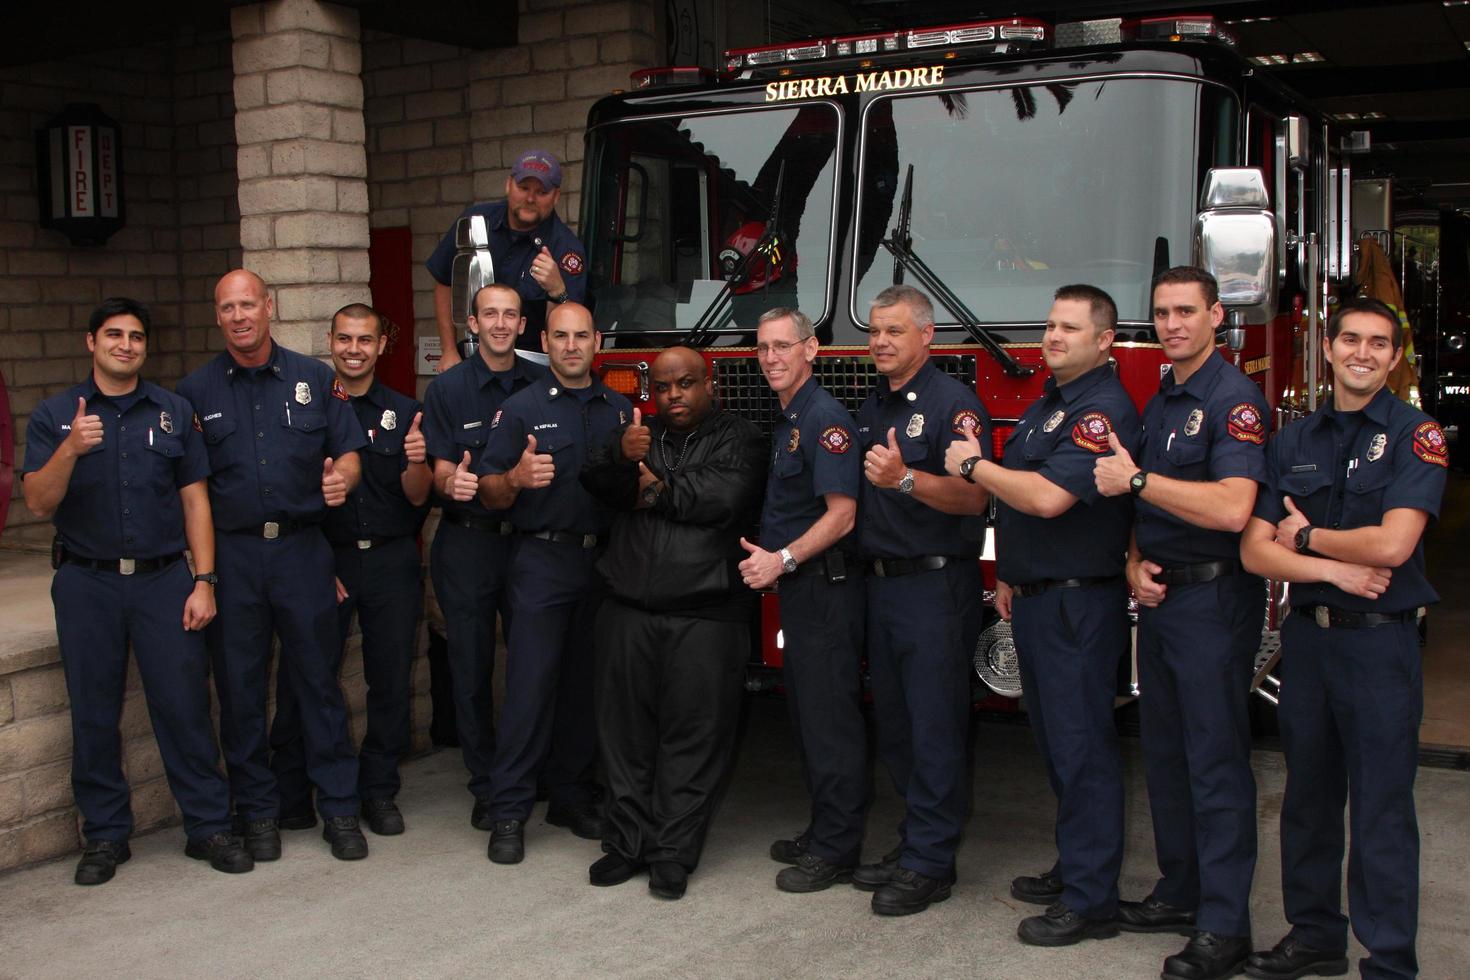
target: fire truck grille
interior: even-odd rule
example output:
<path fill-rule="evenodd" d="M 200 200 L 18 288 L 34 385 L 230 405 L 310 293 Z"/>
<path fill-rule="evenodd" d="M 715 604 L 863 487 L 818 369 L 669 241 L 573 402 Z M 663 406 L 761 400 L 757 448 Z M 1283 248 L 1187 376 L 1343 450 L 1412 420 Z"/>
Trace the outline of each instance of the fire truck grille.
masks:
<path fill-rule="evenodd" d="M 713 374 L 722 407 L 757 424 L 768 435 L 772 432 L 779 407 L 777 400 L 768 387 L 755 356 L 718 357 L 713 360 Z M 819 356 L 814 363 L 814 372 L 825 389 L 855 416 L 879 376 L 872 358 L 852 356 Z M 930 359 L 936 368 L 973 389 L 976 381 L 976 358 L 971 355 L 936 355 Z"/>

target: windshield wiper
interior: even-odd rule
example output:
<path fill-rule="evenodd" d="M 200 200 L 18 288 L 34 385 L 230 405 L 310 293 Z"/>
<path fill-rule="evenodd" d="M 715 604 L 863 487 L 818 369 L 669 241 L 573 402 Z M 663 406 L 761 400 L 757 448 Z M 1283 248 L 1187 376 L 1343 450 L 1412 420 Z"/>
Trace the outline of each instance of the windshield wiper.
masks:
<path fill-rule="evenodd" d="M 748 279 L 757 256 L 763 256 L 767 262 L 767 285 L 773 280 L 777 267 L 784 262 L 779 224 L 782 191 L 787 162 L 783 158 L 779 166 L 769 215 L 762 234 L 748 253 L 744 255 L 727 276 L 719 291 L 702 313 L 685 338 L 686 346 L 698 347 L 707 341 L 716 324 L 722 321 L 733 306 L 733 291 Z"/>
<path fill-rule="evenodd" d="M 1035 373 L 1036 368 L 1019 364 L 979 322 L 978 318 L 949 286 L 913 251 L 911 232 L 912 195 L 914 166 L 909 163 L 896 225 L 887 237 L 879 242 L 894 255 L 894 285 L 902 284 L 905 272 L 910 273 L 936 300 L 951 312 L 959 323 L 996 361 L 1008 376 L 1015 378 L 1029 377 Z"/>

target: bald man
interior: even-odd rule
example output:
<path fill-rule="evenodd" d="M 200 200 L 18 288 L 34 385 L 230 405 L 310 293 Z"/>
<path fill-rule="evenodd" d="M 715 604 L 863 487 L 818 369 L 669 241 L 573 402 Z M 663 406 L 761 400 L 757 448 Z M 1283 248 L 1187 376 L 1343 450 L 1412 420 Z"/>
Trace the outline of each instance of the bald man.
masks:
<path fill-rule="evenodd" d="M 596 716 L 610 802 L 602 857 L 588 869 L 592 885 L 619 885 L 647 867 L 651 893 L 665 899 L 680 899 L 701 854 L 714 796 L 731 759 L 757 595 L 743 583 L 738 566 L 745 554 L 738 542 L 756 523 L 765 476 L 766 440 L 754 424 L 714 407 L 711 381 L 701 354 L 678 346 L 659 355 L 650 374 L 657 416 L 646 420 L 638 413 L 592 453 L 582 472 L 582 483 L 605 505 L 617 511 L 607 550 L 596 566 L 609 594 L 597 616 L 598 674 Z"/>
<path fill-rule="evenodd" d="M 357 758 L 348 728 L 348 712 L 335 674 L 337 634 L 332 550 L 320 526 L 329 507 L 341 506 L 361 476 L 358 451 L 367 441 L 330 366 L 275 344 L 269 332 L 273 306 L 264 281 L 247 270 L 235 270 L 218 280 L 214 307 L 227 349 L 181 382 L 178 391 L 196 408 L 193 423 L 203 434 L 211 471 L 208 486 L 216 533 L 218 614 L 207 630 L 211 667 L 221 705 L 221 738 L 234 800 L 236 825 L 255 861 L 277 860 L 281 855 L 279 790 L 268 759 L 266 709 L 272 635 L 280 639 L 280 665 L 299 710 L 307 767 L 333 856 L 345 861 L 367 857 L 367 845 L 358 824 Z M 297 826 L 314 826 L 316 818 L 308 812 Z"/>

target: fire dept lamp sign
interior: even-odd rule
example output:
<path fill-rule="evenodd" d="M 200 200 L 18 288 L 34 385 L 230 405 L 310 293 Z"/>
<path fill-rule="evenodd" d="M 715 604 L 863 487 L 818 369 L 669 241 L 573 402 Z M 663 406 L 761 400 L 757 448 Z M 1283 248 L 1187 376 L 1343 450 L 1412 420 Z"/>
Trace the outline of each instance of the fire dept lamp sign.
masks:
<path fill-rule="evenodd" d="M 70 104 L 36 133 L 40 226 L 64 233 L 74 245 L 100 245 L 125 225 L 119 125 L 94 104 Z"/>

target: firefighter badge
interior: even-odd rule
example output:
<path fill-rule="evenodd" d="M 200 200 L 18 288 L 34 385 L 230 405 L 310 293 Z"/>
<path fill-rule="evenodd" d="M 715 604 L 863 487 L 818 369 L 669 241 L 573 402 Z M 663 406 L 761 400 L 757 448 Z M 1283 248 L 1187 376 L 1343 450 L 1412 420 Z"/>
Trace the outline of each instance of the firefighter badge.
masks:
<path fill-rule="evenodd" d="M 1106 415 L 1100 412 L 1089 412 L 1080 418 L 1074 425 L 1071 432 L 1071 437 L 1074 444 L 1092 453 L 1101 454 L 1108 450 L 1108 436 L 1112 430 L 1110 422 Z"/>
<path fill-rule="evenodd" d="M 1066 414 L 1063 410 L 1058 410 L 1046 420 L 1042 427 L 1043 432 L 1049 433 L 1057 429 L 1064 420 Z"/>
<path fill-rule="evenodd" d="M 800 442 L 800 430 L 794 427 L 791 432 L 787 448 L 787 453 L 797 453 Z"/>
<path fill-rule="evenodd" d="M 1202 426 L 1204 418 L 1203 410 L 1196 408 L 1189 415 L 1186 421 L 1184 432 L 1186 436 L 1192 437 L 1198 434 Z"/>
<path fill-rule="evenodd" d="M 916 413 L 912 415 L 907 424 L 905 432 L 908 438 L 915 438 L 922 435 L 925 419 L 922 413 Z"/>
<path fill-rule="evenodd" d="M 819 439 L 819 444 L 829 453 L 838 455 L 845 454 L 851 446 L 851 436 L 846 429 L 838 425 L 833 425 L 824 429 Z M 796 442 L 793 438 L 792 447 L 793 452 Z"/>
<path fill-rule="evenodd" d="M 1367 462 L 1374 462 L 1381 458 L 1385 452 L 1387 439 L 1385 433 L 1378 433 L 1373 436 L 1366 454 Z"/>
<path fill-rule="evenodd" d="M 397 421 L 396 413 L 390 409 L 386 409 L 381 416 L 380 424 L 381 428 L 386 431 L 391 431 L 396 429 Z"/>
<path fill-rule="evenodd" d="M 1415 430 L 1413 437 L 1413 451 L 1422 461 L 1448 468 L 1448 456 L 1447 447 L 1442 430 L 1438 423 L 1433 421 L 1422 422 Z"/>
<path fill-rule="evenodd" d="M 309 404 L 312 400 L 312 396 L 310 387 L 308 383 L 304 381 L 300 381 L 295 384 L 295 401 L 299 404 L 304 406 Z"/>
<path fill-rule="evenodd" d="M 952 430 L 957 434 L 963 436 L 971 434 L 978 435 L 981 430 L 981 423 L 978 414 L 972 410 L 964 409 L 956 413 L 952 421 Z"/>
<path fill-rule="evenodd" d="M 161 411 L 159 418 L 159 427 L 162 432 L 166 434 L 172 434 L 174 431 L 174 424 L 171 415 L 166 411 Z"/>
<path fill-rule="evenodd" d="M 1266 441 L 1264 422 L 1257 407 L 1250 403 L 1240 403 L 1231 409 L 1228 418 L 1227 432 L 1236 440 L 1261 445 Z"/>

